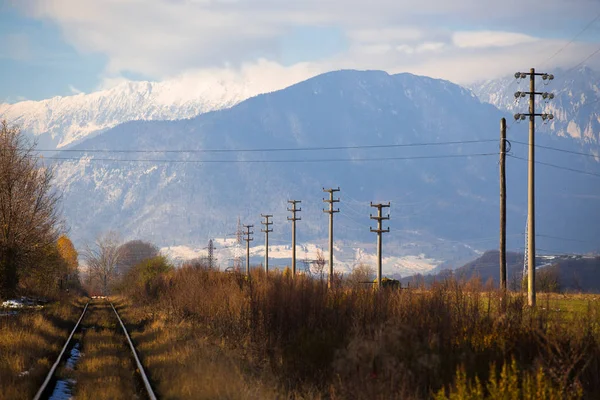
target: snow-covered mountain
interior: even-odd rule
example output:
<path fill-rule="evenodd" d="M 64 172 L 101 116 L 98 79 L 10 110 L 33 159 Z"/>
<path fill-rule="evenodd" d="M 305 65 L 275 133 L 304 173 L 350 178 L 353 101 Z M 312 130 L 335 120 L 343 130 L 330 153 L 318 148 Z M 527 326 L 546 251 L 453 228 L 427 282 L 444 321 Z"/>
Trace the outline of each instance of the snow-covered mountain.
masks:
<path fill-rule="evenodd" d="M 287 199 L 302 199 L 302 220 L 298 226 L 299 245 L 325 245 L 327 227 L 322 188 L 340 186 L 340 213 L 336 215 L 336 260 L 342 263 L 373 257 L 375 237 L 369 230 L 370 201 L 391 201 L 391 232 L 383 237 L 387 269 L 404 275 L 409 271 L 423 270 L 425 262 L 462 265 L 464 258 L 498 245 L 498 180 L 497 159 L 499 119 L 510 115 L 482 102 L 468 90 L 446 81 L 405 74 L 390 75 L 379 71 L 341 71 L 324 74 L 277 92 L 253 97 L 229 108 L 178 121 L 133 121 L 116 126 L 70 148 L 81 152 L 62 153 L 58 156 L 77 159 L 59 161 L 57 181 L 63 191 L 64 209 L 73 239 L 80 243 L 107 229 L 119 230 L 125 237 L 149 240 L 160 246 L 204 247 L 209 238 L 230 238 L 236 229 L 237 217 L 260 228 L 260 213 L 273 213 L 275 226 L 270 239 L 274 246 L 290 245 Z M 538 213 L 539 247 L 554 251 L 585 251 L 599 247 L 600 221 L 596 199 L 600 198 L 598 177 L 542 166 L 537 169 Z M 512 159 L 508 164 L 508 236 L 510 249 L 523 247 L 526 210 L 526 163 Z M 567 154 L 555 156 L 540 152 L 539 159 L 600 174 L 598 162 Z M 548 134 L 537 142 L 567 149 L 580 142 L 571 138 Z M 350 148 L 303 151 L 262 151 L 258 150 L 350 146 Z M 513 155 L 526 157 L 526 147 L 513 145 Z M 463 142 L 454 144 L 403 146 L 436 142 Z M 526 126 L 512 128 L 511 134 L 519 134 Z M 569 238 L 573 241 L 554 241 L 551 236 Z M 417 267 L 399 263 L 412 260 Z M 240 153 L 234 149 L 254 150 Z M 255 240 L 263 241 L 258 232 Z M 357 248 L 366 252 L 356 255 Z M 382 147 L 359 148 L 363 145 Z"/>
<path fill-rule="evenodd" d="M 87 94 L 79 94 L 71 96 L 57 97 L 41 101 L 25 101 L 12 104 L 0 104 L 0 119 L 6 119 L 9 123 L 18 125 L 26 132 L 36 137 L 40 148 L 50 149 L 61 148 L 73 145 L 86 138 L 124 122 L 135 120 L 170 120 L 190 118 L 206 112 L 229 107 L 261 92 L 250 84 L 242 84 L 220 80 L 208 80 L 192 82 L 172 80 L 163 82 L 123 82 L 112 88 Z"/>
<path fill-rule="evenodd" d="M 555 136 L 572 138 L 598 155 L 600 151 L 600 73 L 587 67 L 583 67 L 573 70 L 558 70 L 553 73 L 555 79 L 551 81 L 544 81 L 540 76 L 536 80 L 536 91 L 554 93 L 555 99 L 544 101 L 541 96 L 537 96 L 536 112 L 545 112 L 554 114 L 554 119 L 550 122 L 544 123 L 539 119 L 537 131 L 541 133 L 549 133 Z M 529 91 L 529 78 L 518 81 L 512 76 L 504 78 L 479 83 L 471 86 L 473 91 L 480 99 L 512 114 L 528 112 L 528 98 L 522 98 L 517 102 L 514 95 L 516 91 Z"/>

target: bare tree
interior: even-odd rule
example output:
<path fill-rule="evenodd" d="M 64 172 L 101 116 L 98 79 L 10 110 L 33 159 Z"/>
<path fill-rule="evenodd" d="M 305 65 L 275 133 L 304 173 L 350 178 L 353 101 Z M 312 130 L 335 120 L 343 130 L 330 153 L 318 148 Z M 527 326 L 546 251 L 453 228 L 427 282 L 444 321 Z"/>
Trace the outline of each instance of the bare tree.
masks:
<path fill-rule="evenodd" d="M 53 170 L 43 166 L 34 152 L 35 143 L 30 143 L 18 127 L 11 127 L 3 120 L 0 124 L 0 292 L 9 295 L 13 294 L 19 282 L 19 276 L 28 269 L 35 268 L 36 263 L 47 248 L 55 243 L 60 233 L 60 220 L 58 212 L 59 196 L 52 186 Z"/>
<path fill-rule="evenodd" d="M 351 273 L 347 276 L 346 280 L 349 285 L 354 288 L 368 288 L 372 287 L 375 276 L 375 269 L 371 266 L 367 264 L 362 263 L 355 266 L 354 267 Z M 370 283 L 371 285 L 366 285 L 366 283 Z"/>
<path fill-rule="evenodd" d="M 120 253 L 119 262 L 117 268 L 117 275 L 122 276 L 126 274 L 128 270 L 141 262 L 155 257 L 159 255 L 159 251 L 158 247 L 151 243 L 140 240 L 132 240 L 127 242 L 120 247 Z"/>
<path fill-rule="evenodd" d="M 322 280 L 324 276 L 324 272 L 326 261 L 322 251 L 319 249 L 317 249 L 316 258 L 317 259 L 312 262 L 312 265 L 311 272 L 316 275 L 318 275 L 321 280 Z"/>
<path fill-rule="evenodd" d="M 83 253 L 83 258 L 87 266 L 89 276 L 92 282 L 100 285 L 103 294 L 107 296 L 110 286 L 117 277 L 118 266 L 122 256 L 122 242 L 117 232 L 110 231 L 100 235 L 92 246 L 87 245 Z"/>

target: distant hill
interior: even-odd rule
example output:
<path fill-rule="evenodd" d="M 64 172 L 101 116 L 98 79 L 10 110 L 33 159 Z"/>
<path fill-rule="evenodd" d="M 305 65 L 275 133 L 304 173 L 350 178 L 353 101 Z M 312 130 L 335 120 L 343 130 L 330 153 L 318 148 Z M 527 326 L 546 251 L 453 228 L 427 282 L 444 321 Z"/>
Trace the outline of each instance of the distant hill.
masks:
<path fill-rule="evenodd" d="M 552 256 L 540 256 L 536 258 L 537 270 L 537 283 L 547 288 L 549 281 L 557 281 L 557 289 L 564 292 L 600 293 L 600 255 L 554 255 Z M 422 282 L 429 285 L 437 281 L 441 281 L 449 277 L 454 277 L 460 280 L 467 280 L 478 277 L 484 283 L 490 282 L 497 288 L 499 284 L 499 250 L 486 251 L 482 256 L 453 271 L 448 269 L 433 275 L 425 276 L 418 275 L 402 279 L 402 285 L 414 285 Z M 507 277 L 509 288 L 513 290 L 519 290 L 524 261 L 522 253 L 507 252 Z"/>

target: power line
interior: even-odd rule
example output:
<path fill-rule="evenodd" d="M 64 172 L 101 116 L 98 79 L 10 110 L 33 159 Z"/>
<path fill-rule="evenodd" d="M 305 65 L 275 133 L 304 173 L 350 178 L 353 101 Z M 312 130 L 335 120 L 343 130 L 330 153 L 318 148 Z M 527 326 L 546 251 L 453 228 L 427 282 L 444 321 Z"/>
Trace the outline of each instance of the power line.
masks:
<path fill-rule="evenodd" d="M 593 176 L 600 177 L 600 174 L 598 174 L 591 172 L 575 169 L 561 166 L 549 163 L 539 161 L 535 161 L 536 164 L 539 164 L 552 167 L 554 168 L 561 169 L 573 172 L 585 174 Z M 507 156 L 524 161 L 528 161 L 527 159 L 513 155 L 509 154 L 507 154 Z"/>
<path fill-rule="evenodd" d="M 428 142 L 401 144 L 369 145 L 340 146 L 322 147 L 308 147 L 286 148 L 267 148 L 245 149 L 206 149 L 184 150 L 171 150 L 167 149 L 159 150 L 135 150 L 115 149 L 111 150 L 107 149 L 76 149 L 52 150 L 48 149 L 36 150 L 40 152 L 73 152 L 96 153 L 214 153 L 257 152 L 276 152 L 299 151 L 314 151 L 337 150 L 366 149 L 391 148 L 429 146 L 464 144 L 492 142 L 496 140 L 488 139 L 482 140 L 447 141 L 441 142 Z"/>
<path fill-rule="evenodd" d="M 600 52 L 600 47 L 593 52 L 580 62 L 574 66 L 568 69 L 563 75 L 563 77 L 567 75 L 571 72 L 576 69 L 590 59 Z"/>
<path fill-rule="evenodd" d="M 542 63 L 542 65 L 546 64 L 549 61 L 555 57 L 568 47 L 570 45 L 582 34 L 594 24 L 600 17 L 600 13 L 592 20 L 578 33 L 567 43 L 563 46 L 551 56 Z"/>
<path fill-rule="evenodd" d="M 473 154 L 460 154 L 446 155 L 424 156 L 388 157 L 366 158 L 308 159 L 286 160 L 179 160 L 157 159 L 120 159 L 98 158 L 89 158 L 85 161 L 106 162 L 143 162 L 185 164 L 190 163 L 222 164 L 232 163 L 301 163 L 324 162 L 359 162 L 382 161 L 408 160 L 425 159 L 436 159 L 455 158 L 489 156 L 496 155 L 499 153 L 475 153 Z M 44 160 L 69 161 L 82 161 L 82 158 L 66 157 L 39 157 Z"/>
<path fill-rule="evenodd" d="M 591 153 L 578 152 L 569 150 L 563 149 L 547 146 L 536 144 L 533 146 L 536 147 L 551 150 L 556 151 L 573 154 L 580 155 L 597 158 L 600 157 L 600 155 L 598 155 Z M 511 143 L 515 143 L 523 145 L 529 145 L 528 143 L 515 140 L 510 140 Z"/>

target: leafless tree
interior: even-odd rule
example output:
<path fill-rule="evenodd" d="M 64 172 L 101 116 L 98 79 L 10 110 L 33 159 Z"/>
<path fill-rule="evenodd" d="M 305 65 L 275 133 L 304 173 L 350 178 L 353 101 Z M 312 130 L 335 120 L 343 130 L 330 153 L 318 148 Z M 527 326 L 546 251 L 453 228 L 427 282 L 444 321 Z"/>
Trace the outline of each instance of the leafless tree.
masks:
<path fill-rule="evenodd" d="M 13 294 L 19 282 L 19 276 L 28 269 L 35 268 L 36 260 L 43 256 L 44 250 L 55 243 L 60 233 L 61 223 L 58 211 L 59 195 L 52 186 L 53 168 L 44 167 L 35 153 L 35 144 L 28 140 L 18 127 L 10 127 L 5 120 L 0 125 L 0 291 L 5 295 Z"/>
<path fill-rule="evenodd" d="M 109 231 L 99 236 L 93 245 L 87 245 L 83 253 L 83 258 L 87 266 L 88 274 L 92 282 L 100 285 L 103 294 L 107 296 L 110 286 L 117 277 L 118 266 L 123 254 L 122 249 L 122 242 L 117 232 Z"/>
<path fill-rule="evenodd" d="M 155 257 L 159 255 L 159 251 L 158 247 L 151 243 L 140 240 L 131 240 L 122 245 L 120 249 L 120 253 L 119 262 L 117 268 L 117 275 L 122 276 L 126 274 L 128 270 L 141 262 Z"/>
<path fill-rule="evenodd" d="M 321 280 L 323 280 L 326 261 L 322 251 L 319 249 L 317 249 L 316 258 L 312 263 L 312 267 L 311 270 L 312 274 L 318 275 Z"/>
<path fill-rule="evenodd" d="M 367 264 L 361 263 L 353 267 L 351 274 L 347 275 L 346 281 L 349 286 L 356 288 L 370 288 L 372 285 L 375 278 L 375 269 L 371 266 Z M 367 283 L 371 283 L 371 286 L 367 285 Z"/>

